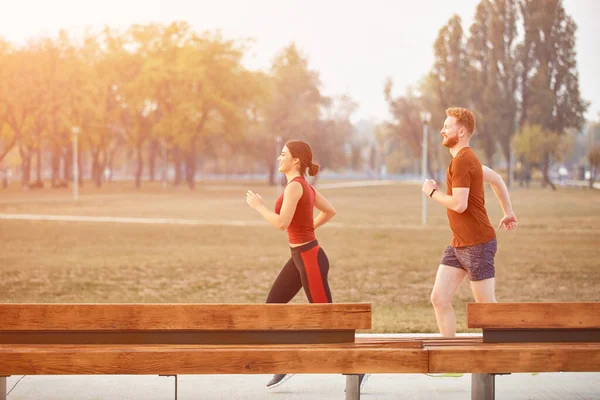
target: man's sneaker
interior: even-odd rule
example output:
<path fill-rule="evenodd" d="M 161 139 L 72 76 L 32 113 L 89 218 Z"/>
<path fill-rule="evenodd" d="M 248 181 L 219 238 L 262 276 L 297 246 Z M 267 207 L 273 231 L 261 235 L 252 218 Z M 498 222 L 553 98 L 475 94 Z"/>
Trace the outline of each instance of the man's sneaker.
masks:
<path fill-rule="evenodd" d="M 293 376 L 295 374 L 274 374 L 272 379 L 268 382 L 266 386 L 269 388 L 273 388 L 278 386 L 282 384 Z"/>

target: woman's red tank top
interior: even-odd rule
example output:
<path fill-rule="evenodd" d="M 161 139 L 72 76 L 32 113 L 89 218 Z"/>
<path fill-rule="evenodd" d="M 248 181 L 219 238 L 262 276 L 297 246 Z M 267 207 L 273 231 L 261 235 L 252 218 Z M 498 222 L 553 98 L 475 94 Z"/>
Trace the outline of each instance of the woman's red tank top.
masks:
<path fill-rule="evenodd" d="M 292 220 L 287 230 L 289 243 L 298 244 L 309 242 L 315 240 L 314 213 L 315 191 L 313 187 L 308 183 L 304 177 L 300 176 L 291 180 L 288 184 L 295 181 L 301 184 L 303 189 L 303 194 L 299 200 Z M 283 192 L 275 204 L 275 213 L 280 214 L 284 196 Z"/>

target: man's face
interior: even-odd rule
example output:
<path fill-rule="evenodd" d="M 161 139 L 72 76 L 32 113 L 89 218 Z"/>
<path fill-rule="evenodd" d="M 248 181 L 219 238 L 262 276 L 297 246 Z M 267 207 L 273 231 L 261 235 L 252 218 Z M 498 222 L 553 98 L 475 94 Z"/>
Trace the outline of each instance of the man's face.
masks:
<path fill-rule="evenodd" d="M 440 133 L 443 137 L 443 145 L 448 148 L 452 148 L 458 143 L 459 139 L 459 132 L 462 127 L 457 124 L 455 117 L 448 116 L 444 121 L 444 125 Z"/>

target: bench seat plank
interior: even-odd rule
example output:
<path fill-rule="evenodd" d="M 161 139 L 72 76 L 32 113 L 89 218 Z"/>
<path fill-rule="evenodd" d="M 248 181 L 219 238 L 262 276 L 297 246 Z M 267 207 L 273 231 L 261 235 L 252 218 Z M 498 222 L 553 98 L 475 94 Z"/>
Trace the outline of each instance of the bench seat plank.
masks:
<path fill-rule="evenodd" d="M 84 331 L 97 330 L 101 331 L 144 330 L 310 330 L 320 329 L 351 330 L 371 328 L 371 303 L 308 304 L 122 304 L 31 304 L 0 304 L 0 331 L 39 330 L 44 331 L 55 330 Z"/>
<path fill-rule="evenodd" d="M 471 328 L 494 329 L 600 329 L 600 302 L 579 302 L 545 303 L 467 303 L 467 326 Z"/>

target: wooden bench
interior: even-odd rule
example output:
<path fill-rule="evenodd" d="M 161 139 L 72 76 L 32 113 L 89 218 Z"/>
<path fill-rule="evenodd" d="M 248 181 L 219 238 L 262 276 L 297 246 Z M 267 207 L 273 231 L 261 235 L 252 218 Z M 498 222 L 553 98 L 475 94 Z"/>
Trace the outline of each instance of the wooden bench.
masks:
<path fill-rule="evenodd" d="M 495 397 L 495 375 L 523 372 L 600 371 L 600 303 L 503 303 L 467 305 L 468 327 L 484 329 L 482 336 L 452 338 L 356 339 L 355 330 L 371 328 L 371 304 L 352 304 L 13 304 L 0 304 L 0 400 L 5 400 L 7 375 L 92 374 L 138 374 L 161 375 L 199 374 L 337 373 L 346 375 L 346 399 L 360 400 L 358 373 L 472 373 L 472 399 L 489 400 Z"/>
<path fill-rule="evenodd" d="M 483 330 L 482 338 L 447 340 L 425 340 L 424 347 L 429 353 L 429 371 L 433 373 L 455 372 L 460 373 L 472 373 L 472 399 L 493 399 L 495 395 L 495 375 L 525 372 L 600 372 L 600 303 L 471 303 L 467 305 L 467 324 L 469 328 L 479 328 Z"/>
<path fill-rule="evenodd" d="M 346 399 L 360 398 L 358 373 L 425 373 L 428 369 L 428 358 L 421 342 L 410 340 L 384 343 L 355 341 L 355 330 L 371 328 L 371 304 L 353 304 L 0 304 L 0 393 L 0 400 L 6 400 L 6 377 L 13 375 L 108 374 L 140 374 L 163 375 L 198 374 L 340 373 L 346 375 Z"/>

